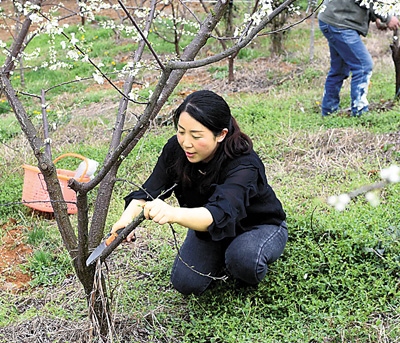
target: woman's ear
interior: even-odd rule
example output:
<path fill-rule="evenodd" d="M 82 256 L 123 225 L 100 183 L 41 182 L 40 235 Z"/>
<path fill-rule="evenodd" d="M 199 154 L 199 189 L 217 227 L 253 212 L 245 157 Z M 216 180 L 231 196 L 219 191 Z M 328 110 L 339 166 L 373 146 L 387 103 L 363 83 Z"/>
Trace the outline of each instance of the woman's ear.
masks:
<path fill-rule="evenodd" d="M 225 138 L 228 132 L 228 129 L 226 128 L 225 127 L 217 137 L 217 141 L 218 143 L 222 142 Z"/>

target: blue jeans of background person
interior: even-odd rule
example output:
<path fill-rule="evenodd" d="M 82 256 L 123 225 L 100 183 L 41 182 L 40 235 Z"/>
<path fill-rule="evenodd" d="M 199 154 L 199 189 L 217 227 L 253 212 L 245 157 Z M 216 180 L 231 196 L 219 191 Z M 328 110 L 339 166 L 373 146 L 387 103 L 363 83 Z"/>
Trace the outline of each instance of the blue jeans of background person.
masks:
<path fill-rule="evenodd" d="M 326 80 L 322 104 L 322 115 L 325 116 L 331 114 L 339 109 L 340 96 L 339 95 L 343 82 L 348 77 L 351 71 L 352 76 L 351 83 L 351 110 L 352 116 L 359 116 L 363 113 L 368 111 L 368 105 L 367 96 L 369 83 L 373 67 L 373 61 L 371 56 L 361 39 L 360 35 L 357 31 L 350 29 L 342 29 L 325 23 L 319 20 L 319 26 L 322 32 L 328 41 L 330 52 L 331 65 Z"/>
<path fill-rule="evenodd" d="M 230 276 L 247 284 L 252 285 L 257 285 L 265 276 L 267 272 L 269 264 L 277 260 L 282 254 L 288 238 L 286 223 L 284 221 L 280 226 L 274 225 L 262 225 L 255 227 L 250 231 L 246 231 L 233 239 L 217 241 L 199 238 L 194 231 L 189 229 L 185 240 L 180 250 L 180 256 L 185 263 L 183 263 L 178 255 L 175 259 L 171 275 L 171 282 L 175 289 L 185 295 L 193 294 L 200 295 L 208 288 L 213 280 L 205 275 L 220 276 L 225 269 Z M 195 272 L 198 271 L 204 275 Z M 189 268 L 190 265 L 193 269 Z"/>

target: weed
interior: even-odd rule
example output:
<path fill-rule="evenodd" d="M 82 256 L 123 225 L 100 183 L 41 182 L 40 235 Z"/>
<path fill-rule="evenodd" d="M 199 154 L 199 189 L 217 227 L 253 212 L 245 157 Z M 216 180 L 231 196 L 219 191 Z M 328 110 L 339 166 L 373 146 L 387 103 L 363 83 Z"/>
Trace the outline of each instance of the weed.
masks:
<path fill-rule="evenodd" d="M 21 200 L 22 193 L 21 193 L 23 182 L 22 177 L 22 173 L 13 172 L 15 173 L 7 176 L 7 178 L 0 177 L 0 223 L 5 222 L 8 217 L 18 216 L 17 214 L 20 207 L 19 203 Z"/>
<path fill-rule="evenodd" d="M 226 79 L 228 74 L 228 68 L 225 66 L 221 67 L 215 66 L 213 66 L 208 69 L 208 70 L 212 75 L 214 79 Z"/>
<path fill-rule="evenodd" d="M 49 251 L 45 250 L 37 250 L 29 260 L 25 270 L 29 271 L 32 274 L 33 278 L 30 284 L 32 287 L 41 286 L 50 286 L 58 284 L 65 280 L 67 274 L 72 272 L 69 256 L 65 251 L 61 252 L 56 255 Z"/>
<path fill-rule="evenodd" d="M 0 101 L 0 115 L 6 113 L 10 112 L 11 110 L 11 108 L 7 101 L 6 101 L 2 99 Z"/>
<path fill-rule="evenodd" d="M 16 136 L 20 133 L 20 130 L 18 126 L 18 123 L 14 115 L 10 113 L 6 114 L 4 113 L 0 113 L 1 117 L 0 134 L 0 143 L 5 143 L 9 140 Z"/>
<path fill-rule="evenodd" d="M 36 246 L 43 242 L 46 238 L 46 229 L 42 227 L 38 226 L 35 226 L 33 229 L 28 232 L 28 237 L 27 242 L 28 244 Z"/>

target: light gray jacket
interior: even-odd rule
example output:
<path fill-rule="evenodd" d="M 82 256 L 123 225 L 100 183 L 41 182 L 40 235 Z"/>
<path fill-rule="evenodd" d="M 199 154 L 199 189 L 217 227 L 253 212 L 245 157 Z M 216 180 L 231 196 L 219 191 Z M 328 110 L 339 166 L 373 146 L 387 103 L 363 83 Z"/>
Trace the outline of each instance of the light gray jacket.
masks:
<path fill-rule="evenodd" d="M 355 30 L 365 37 L 368 33 L 370 21 L 374 21 L 378 18 L 383 22 L 387 22 L 392 18 L 388 17 L 383 17 L 373 12 L 372 7 L 368 8 L 360 5 L 361 0 L 324 0 L 319 13 L 318 19 L 330 25 L 340 28 Z"/>

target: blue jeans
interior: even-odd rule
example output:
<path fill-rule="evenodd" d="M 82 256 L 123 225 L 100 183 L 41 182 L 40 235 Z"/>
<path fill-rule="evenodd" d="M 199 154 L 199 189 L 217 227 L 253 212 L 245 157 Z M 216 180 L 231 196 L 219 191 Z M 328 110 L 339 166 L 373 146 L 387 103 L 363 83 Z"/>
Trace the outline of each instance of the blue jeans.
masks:
<path fill-rule="evenodd" d="M 251 230 L 247 231 L 232 239 L 226 239 L 219 241 L 199 238 L 194 231 L 189 229 L 185 240 L 180 250 L 180 255 L 185 264 L 181 260 L 178 255 L 175 259 L 171 275 L 171 282 L 175 289 L 185 295 L 193 294 L 200 295 L 209 287 L 213 279 L 205 275 L 217 276 L 221 276 L 224 271 L 234 278 L 250 285 L 257 285 L 265 276 L 267 272 L 269 264 L 277 260 L 282 254 L 288 238 L 286 223 L 284 221 L 280 226 L 274 225 L 262 225 L 255 227 Z M 203 274 L 195 273 L 197 271 Z"/>
<path fill-rule="evenodd" d="M 368 105 L 367 96 L 369 83 L 373 67 L 373 61 L 371 56 L 357 31 L 350 29 L 342 29 L 325 23 L 319 20 L 319 26 L 322 32 L 327 39 L 329 44 L 331 64 L 329 72 L 326 79 L 324 93 L 322 103 L 322 115 L 325 116 L 331 114 L 339 109 L 340 98 L 339 94 L 344 80 L 350 76 L 350 71 L 352 75 L 351 84 L 351 110 L 352 116 L 359 116 L 363 113 L 368 111 Z"/>

